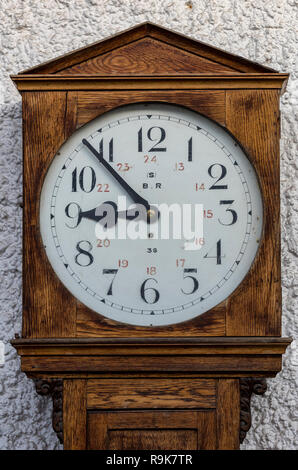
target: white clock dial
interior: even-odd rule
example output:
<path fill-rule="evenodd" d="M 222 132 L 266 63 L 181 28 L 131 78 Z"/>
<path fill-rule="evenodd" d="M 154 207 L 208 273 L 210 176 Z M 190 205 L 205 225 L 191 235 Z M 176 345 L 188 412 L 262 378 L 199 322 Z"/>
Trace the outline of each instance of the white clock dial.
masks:
<path fill-rule="evenodd" d="M 245 277 L 256 255 L 261 237 L 263 216 L 262 199 L 254 168 L 238 143 L 225 129 L 203 116 L 182 107 L 156 103 L 122 106 L 95 119 L 78 130 L 66 141 L 52 161 L 43 185 L 40 204 L 40 225 L 42 238 L 48 258 L 57 275 L 70 292 L 89 308 L 110 319 L 135 325 L 152 326 L 173 324 L 189 320 L 211 309 L 230 295 Z M 203 209 L 203 234 L 194 240 L 195 250 L 188 249 L 188 241 L 182 236 L 176 239 L 171 232 L 168 240 L 155 235 L 165 220 L 161 211 L 159 219 L 123 220 L 123 210 L 114 228 L 129 227 L 129 234 L 144 230 L 146 238 L 123 238 L 99 237 L 95 227 L 103 228 L 96 209 L 108 202 L 109 208 L 119 204 L 120 199 L 126 197 L 128 205 L 143 202 L 150 211 L 162 204 L 193 207 L 199 203 Z"/>

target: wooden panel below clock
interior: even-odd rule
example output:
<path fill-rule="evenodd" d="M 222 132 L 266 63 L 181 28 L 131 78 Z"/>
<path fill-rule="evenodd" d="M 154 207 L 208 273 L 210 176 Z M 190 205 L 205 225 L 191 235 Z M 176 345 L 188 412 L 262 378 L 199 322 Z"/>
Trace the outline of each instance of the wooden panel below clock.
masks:
<path fill-rule="evenodd" d="M 161 410 L 159 411 L 138 411 L 104 412 L 88 413 L 87 420 L 87 449 L 94 450 L 184 450 L 214 449 L 216 446 L 216 416 L 214 411 L 177 411 Z"/>
<path fill-rule="evenodd" d="M 116 377 L 109 379 L 65 379 L 63 390 L 63 410 L 64 448 L 75 450 L 176 450 L 239 449 L 240 404 L 239 383 L 237 379 L 151 378 L 120 379 Z"/>
<path fill-rule="evenodd" d="M 216 404 L 216 381 L 211 379 L 181 378 L 126 378 L 124 379 L 118 378 L 114 380 L 108 379 L 94 379 L 88 380 L 87 389 L 87 409 L 98 409 L 124 408 L 128 409 L 165 408 L 173 408 L 177 409 L 182 408 L 215 408 Z"/>

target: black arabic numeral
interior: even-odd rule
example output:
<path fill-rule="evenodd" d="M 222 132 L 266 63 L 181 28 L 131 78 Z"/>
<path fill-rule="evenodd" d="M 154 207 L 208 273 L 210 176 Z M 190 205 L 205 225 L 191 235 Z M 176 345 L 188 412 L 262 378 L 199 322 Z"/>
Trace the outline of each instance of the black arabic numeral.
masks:
<path fill-rule="evenodd" d="M 142 283 L 141 288 L 141 296 L 144 301 L 149 304 L 152 304 L 157 303 L 160 297 L 160 295 L 156 288 L 150 287 L 145 287 L 147 282 L 151 280 L 157 283 L 157 280 L 153 278 L 148 278 Z M 153 300 L 152 301 L 151 296 L 149 292 L 149 295 L 148 296 L 148 291 L 150 291 L 154 296 Z M 150 296 L 151 301 L 149 301 L 148 298 Z M 146 296 L 146 292 L 147 294 L 147 299 Z"/>
<path fill-rule="evenodd" d="M 109 157 L 109 162 L 113 162 L 113 156 L 114 150 L 113 141 L 113 137 L 109 142 L 109 153 L 108 151 Z M 104 158 L 104 147 L 103 149 L 104 144 L 103 142 L 103 138 L 102 138 L 99 144 L 99 150 L 98 152 L 101 158 Z"/>
<path fill-rule="evenodd" d="M 223 179 L 226 175 L 227 174 L 227 170 L 225 166 L 218 163 L 215 163 L 208 168 L 208 173 L 210 177 L 214 178 L 218 178 L 217 181 L 208 189 L 227 189 L 228 187 L 228 185 L 218 185 L 217 183 Z M 221 174 L 214 175 L 214 171 L 215 167 L 219 167 L 221 172 Z M 216 173 L 218 172 L 215 169 Z"/>
<path fill-rule="evenodd" d="M 192 136 L 188 141 L 188 161 L 192 161 Z"/>
<path fill-rule="evenodd" d="M 77 167 L 73 170 L 72 175 L 72 192 L 77 192 L 79 186 L 81 190 L 87 193 L 90 193 L 95 188 L 96 182 L 96 176 L 95 172 L 93 168 L 89 166 L 87 166 L 82 168 L 78 175 Z"/>
<path fill-rule="evenodd" d="M 192 273 L 197 273 L 197 269 L 195 268 L 186 268 L 182 271 L 184 272 L 184 276 L 183 279 L 187 279 L 188 278 L 192 280 L 193 282 L 193 287 L 191 291 L 189 292 L 185 292 L 181 287 L 181 291 L 186 295 L 190 295 L 197 291 L 199 287 L 199 283 L 197 279 L 193 276 L 189 275 L 185 275 L 185 274 Z"/>
<path fill-rule="evenodd" d="M 113 276 L 111 283 L 108 290 L 107 295 L 113 295 L 112 290 L 113 287 L 113 283 L 117 274 L 118 270 L 119 269 L 103 269 L 103 273 L 104 275 L 108 274 L 112 274 Z"/>
<path fill-rule="evenodd" d="M 140 128 L 138 132 L 138 152 L 143 152 L 143 143 L 142 132 L 142 128 Z"/>
<path fill-rule="evenodd" d="M 212 255 L 210 257 L 208 252 L 204 257 L 205 258 L 212 258 L 216 259 L 216 264 L 219 265 L 221 264 L 222 258 L 222 252 L 221 243 L 221 239 L 219 239 L 216 244 L 216 256 Z"/>
<path fill-rule="evenodd" d="M 77 192 L 77 168 L 75 168 L 72 173 L 72 192 Z"/>
<path fill-rule="evenodd" d="M 235 224 L 238 218 L 236 211 L 232 209 L 228 208 L 227 207 L 226 212 L 230 212 L 232 215 L 232 221 L 229 223 L 224 223 L 219 220 L 221 219 L 218 219 L 220 224 L 223 225 L 227 226 L 231 226 L 231 225 Z M 220 200 L 220 205 L 231 205 L 234 201 L 235 200 Z"/>
<path fill-rule="evenodd" d="M 147 132 L 147 136 L 150 141 L 156 143 L 147 151 L 150 152 L 162 152 L 166 151 L 166 147 L 157 147 L 159 144 L 165 140 L 166 134 L 165 130 L 163 128 L 155 126 L 156 127 L 151 127 Z M 142 127 L 141 127 L 138 132 L 138 152 L 143 152 L 143 132 Z M 156 134 L 155 129 L 158 129 L 160 135 L 155 137 L 153 136 L 154 132 L 156 136 Z"/>
<path fill-rule="evenodd" d="M 78 226 L 81 221 L 82 217 L 81 212 L 82 212 L 80 207 L 79 204 L 78 204 L 74 202 L 70 202 L 65 208 L 65 213 L 67 217 L 74 220 L 75 218 L 76 220 L 75 225 L 71 226 L 66 223 L 66 225 L 67 227 L 72 229 L 78 227 Z M 73 213 L 73 209 L 71 209 L 75 207 L 76 209 L 75 213 Z"/>
<path fill-rule="evenodd" d="M 87 240 L 83 240 L 79 242 L 78 242 L 76 246 L 78 253 L 75 257 L 75 262 L 80 266 L 85 267 L 89 266 L 93 263 L 94 259 L 91 253 L 92 248 L 92 244 L 88 241 Z M 81 246 L 83 243 L 87 244 L 88 249 L 86 249 Z"/>

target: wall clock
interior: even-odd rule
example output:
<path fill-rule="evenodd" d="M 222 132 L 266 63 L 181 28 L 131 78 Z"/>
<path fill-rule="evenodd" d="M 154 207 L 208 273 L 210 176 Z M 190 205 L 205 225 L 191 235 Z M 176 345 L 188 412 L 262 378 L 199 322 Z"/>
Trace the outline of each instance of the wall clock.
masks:
<path fill-rule="evenodd" d="M 115 36 L 31 69 L 12 77 L 23 98 L 24 168 L 24 288 L 22 337 L 12 341 L 22 358 L 22 371 L 35 380 L 38 393 L 53 395 L 53 425 L 65 449 L 213 449 L 238 449 L 250 425 L 250 395 L 265 392 L 264 378 L 274 376 L 281 370 L 281 357 L 291 339 L 281 337 L 279 202 L 279 98 L 288 76 L 152 24 L 145 23 Z M 175 211 L 180 210 L 181 220 L 187 221 L 192 208 L 197 208 L 198 224 L 191 230 L 176 234 Z M 172 231 L 168 237 L 161 235 L 165 227 Z"/>
<path fill-rule="evenodd" d="M 57 275 L 72 294 L 91 309 L 116 321 L 145 326 L 167 325 L 186 321 L 207 311 L 229 296 L 241 282 L 248 271 L 256 254 L 262 231 L 262 197 L 254 169 L 238 142 L 219 125 L 185 108 L 165 104 L 151 103 L 125 106 L 106 113 L 78 130 L 69 138 L 54 158 L 46 176 L 41 193 L 40 216 L 41 235 L 50 261 Z M 184 238 L 182 209 L 188 204 L 190 209 L 200 202 L 205 220 L 201 234 L 191 242 Z M 127 198 L 128 206 L 132 206 L 125 238 L 120 238 L 118 227 L 119 197 Z M 101 238 L 96 237 L 96 224 L 104 220 L 104 214 L 111 205 L 111 226 L 113 239 L 109 239 L 109 233 L 103 229 Z M 146 221 L 134 216 L 133 203 L 143 203 Z M 177 210 L 176 228 L 169 226 L 172 219 L 167 215 L 173 203 L 172 210 Z M 147 219 L 148 210 L 153 214 Z"/>

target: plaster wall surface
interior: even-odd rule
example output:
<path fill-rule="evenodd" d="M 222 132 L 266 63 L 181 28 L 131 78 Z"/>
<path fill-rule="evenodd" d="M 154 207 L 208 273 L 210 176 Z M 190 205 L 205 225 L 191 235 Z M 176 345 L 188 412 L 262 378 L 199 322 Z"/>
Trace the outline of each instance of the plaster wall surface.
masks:
<path fill-rule="evenodd" d="M 283 336 L 297 337 L 298 286 L 297 269 L 298 202 L 297 197 L 298 182 L 297 147 L 298 94 L 297 85 L 297 1 L 290 0 L 100 0 L 0 0 L 0 338 L 5 344 L 5 365 L 0 368 L 0 449 L 61 449 L 60 445 L 51 425 L 52 401 L 36 394 L 33 384 L 20 370 L 20 363 L 15 351 L 9 343 L 16 333 L 21 333 L 22 243 L 22 163 L 21 98 L 10 79 L 10 75 L 106 37 L 134 25 L 148 20 L 228 51 L 269 66 L 281 72 L 291 72 L 287 90 L 281 100 L 282 131 L 281 137 L 282 256 L 283 314 Z M 297 368 L 298 364 L 297 345 L 295 340 L 288 349 L 283 362 L 283 371 L 274 379 L 268 380 L 268 392 L 262 397 L 255 396 L 252 400 L 252 426 L 241 449 L 297 449 L 298 399 L 297 395 L 298 385 Z"/>

